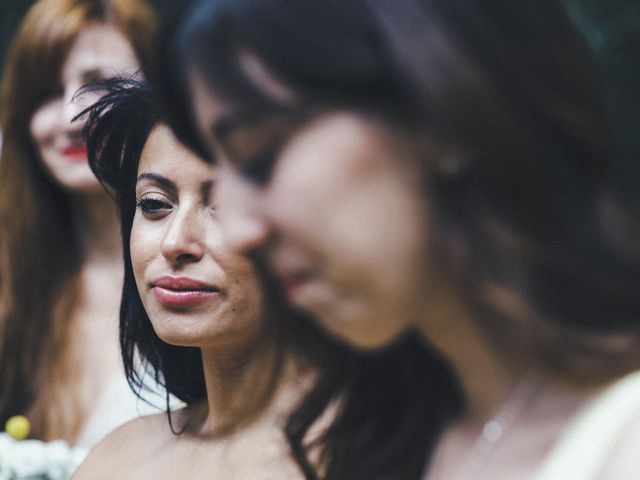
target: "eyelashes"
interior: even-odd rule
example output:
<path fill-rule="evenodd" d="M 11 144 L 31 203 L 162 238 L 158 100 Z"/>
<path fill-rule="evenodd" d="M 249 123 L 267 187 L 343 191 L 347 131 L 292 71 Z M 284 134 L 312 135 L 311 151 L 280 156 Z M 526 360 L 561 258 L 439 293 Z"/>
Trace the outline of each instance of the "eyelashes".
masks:
<path fill-rule="evenodd" d="M 154 219 L 162 218 L 172 211 L 173 207 L 170 203 L 156 198 L 141 198 L 136 201 L 136 207 L 142 214 L 145 218 Z"/>
<path fill-rule="evenodd" d="M 169 202 L 155 198 L 143 198 L 136 200 L 136 208 L 145 218 L 154 220 L 163 218 L 173 211 L 174 206 Z M 206 201 L 206 209 L 214 216 L 216 215 L 217 211 L 216 203 L 211 201 Z"/>

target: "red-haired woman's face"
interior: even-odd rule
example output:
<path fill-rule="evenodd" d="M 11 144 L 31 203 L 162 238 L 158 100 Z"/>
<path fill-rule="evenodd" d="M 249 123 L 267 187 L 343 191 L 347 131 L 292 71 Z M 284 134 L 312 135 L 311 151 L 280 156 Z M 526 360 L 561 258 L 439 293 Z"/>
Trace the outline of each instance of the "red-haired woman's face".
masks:
<path fill-rule="evenodd" d="M 97 99 L 96 93 L 88 93 L 76 98 L 73 97 L 81 86 L 97 80 L 109 78 L 119 74 L 132 74 L 140 68 L 131 44 L 121 32 L 111 25 L 105 24 L 95 24 L 84 27 L 73 44 L 63 65 L 57 83 L 37 110 L 33 114 L 29 126 L 32 139 L 44 167 L 57 183 L 68 190 L 80 193 L 87 193 L 97 191 L 101 188 L 88 166 L 86 149 L 82 136 L 83 120 L 71 122 L 72 118 Z"/>

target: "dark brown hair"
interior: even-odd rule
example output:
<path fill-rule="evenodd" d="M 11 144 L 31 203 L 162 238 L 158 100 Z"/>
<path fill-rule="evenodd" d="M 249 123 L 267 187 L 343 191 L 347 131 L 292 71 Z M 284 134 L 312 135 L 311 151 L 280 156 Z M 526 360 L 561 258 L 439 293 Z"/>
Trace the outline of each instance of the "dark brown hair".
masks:
<path fill-rule="evenodd" d="M 293 359 L 296 370 L 312 374 L 310 385 L 300 385 L 299 395 L 306 396 L 303 407 L 292 410 L 286 430 L 294 456 L 307 478 L 316 479 L 318 463 L 326 468 L 329 479 L 336 465 L 360 450 L 352 435 L 344 435 L 344 441 L 333 443 L 324 448 L 323 435 L 342 436 L 345 430 L 373 429 L 394 439 L 400 433 L 393 449 L 377 452 L 376 459 L 362 474 L 385 472 L 390 464 L 397 474 L 396 459 L 402 455 L 405 442 L 416 442 L 426 449 L 431 438 L 423 432 L 436 429 L 459 408 L 459 398 L 446 366 L 414 337 L 404 338 L 384 352 L 374 355 L 355 352 L 323 331 L 306 316 L 287 308 L 275 281 L 258 258 L 253 258 L 256 273 L 261 281 L 265 304 L 262 321 L 265 332 L 251 347 L 253 358 L 262 365 L 261 373 L 270 381 L 261 383 L 226 421 L 221 434 L 250 422 L 259 416 L 272 399 L 272 394 L 284 375 L 291 375 L 291 371 L 284 369 L 284 360 Z M 193 406 L 206 398 L 202 359 L 199 348 L 169 345 L 158 337 L 143 306 L 134 277 L 130 254 L 130 235 L 136 207 L 135 188 L 140 156 L 149 135 L 162 119 L 154 104 L 152 91 L 147 84 L 127 79 L 112 79 L 95 88 L 104 88 L 108 93 L 90 108 L 86 128 L 90 164 L 96 175 L 114 196 L 120 215 L 125 268 L 125 274 L 120 312 L 120 340 L 126 374 L 132 388 L 144 398 L 145 374 L 156 374 L 152 380 L 165 386 L 167 392 Z M 321 432 L 314 445 L 320 446 L 320 462 L 307 462 L 305 449 L 313 442 L 306 435 L 311 425 L 325 412 L 327 405 L 344 391 L 347 395 L 334 412 L 339 420 L 327 422 L 327 432 Z M 424 457 L 403 457 L 403 472 L 421 471 Z M 366 406 L 350 399 L 368 398 Z M 442 416 L 427 418 L 434 411 L 442 412 Z M 240 358 L 240 370 L 247 358 Z M 296 381 L 293 376 L 284 380 Z"/>
<path fill-rule="evenodd" d="M 166 389 L 166 410 L 171 423 L 169 395 L 173 395 L 187 405 L 197 405 L 207 399 L 202 355 L 199 348 L 172 345 L 165 342 L 156 333 L 140 298 L 131 260 L 130 237 L 137 205 L 135 192 L 140 158 L 146 142 L 156 127 L 163 123 L 155 104 L 152 91 L 145 82 L 124 78 L 114 78 L 88 87 L 98 89 L 105 94 L 81 115 L 88 115 L 85 130 L 90 165 L 97 178 L 112 193 L 119 212 L 124 262 L 124 279 L 120 309 L 120 344 L 126 377 L 133 391 L 145 400 L 145 386 L 159 384 Z M 285 364 L 292 349 L 283 335 L 284 326 L 294 322 L 304 331 L 304 320 L 294 317 L 282 307 L 285 303 L 275 301 L 275 294 L 265 294 L 272 288 L 273 282 L 265 282 L 257 267 L 255 273 L 262 285 L 266 300 L 260 319 L 261 324 L 260 333 L 230 367 L 234 376 L 241 375 L 247 367 L 254 368 L 262 378 L 256 382 L 246 379 L 245 397 L 239 400 L 232 411 L 227 411 L 218 432 L 221 436 L 254 420 L 265 408 L 282 377 Z M 183 426 L 170 424 L 178 434 Z"/>
<path fill-rule="evenodd" d="M 182 21 L 169 27 L 159 50 L 159 66 L 155 78 L 162 88 L 170 123 L 184 141 L 203 152 L 195 126 L 186 73 L 193 67 L 215 92 L 242 109 L 266 115 L 279 109 L 347 108 L 376 117 L 420 140 L 426 138 L 438 145 L 443 155 L 421 155 L 425 196 L 433 207 L 438 234 L 435 255 L 454 278 L 463 299 L 498 350 L 572 381 L 599 382 L 639 367 L 640 361 L 640 271 L 637 258 L 620 255 L 603 230 L 600 216 L 602 199 L 617 192 L 609 179 L 618 150 L 604 104 L 600 76 L 591 50 L 569 20 L 559 0 L 534 0 L 526 2 L 475 0 L 327 0 L 322 2 L 285 0 L 204 0 L 195 2 Z M 325 440 L 334 460 L 327 478 L 420 478 L 421 470 L 405 468 L 412 459 L 423 459 L 442 426 L 434 422 L 421 432 L 431 439 L 403 443 L 402 457 L 387 456 L 387 470 L 375 470 L 376 451 L 392 452 L 410 430 L 398 413 L 395 435 L 367 428 L 366 419 L 345 429 L 336 428 Z M 249 51 L 280 81 L 295 93 L 300 105 L 281 105 L 259 88 L 240 65 L 240 53 Z M 352 392 L 351 401 L 365 405 L 368 397 Z M 348 458 L 334 447 L 351 441 Z M 458 400 L 454 392 L 443 387 L 452 405 Z M 443 413 L 434 407 L 425 421 Z M 440 368 L 433 358 L 423 369 Z M 637 225 L 638 217 L 632 213 L 627 217 Z"/>

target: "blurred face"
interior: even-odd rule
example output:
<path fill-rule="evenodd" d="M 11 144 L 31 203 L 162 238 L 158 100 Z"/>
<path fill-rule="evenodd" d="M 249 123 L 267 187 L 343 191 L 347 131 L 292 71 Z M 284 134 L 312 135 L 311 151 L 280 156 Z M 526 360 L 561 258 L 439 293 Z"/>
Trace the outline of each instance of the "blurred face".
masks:
<path fill-rule="evenodd" d="M 422 298 L 428 293 L 424 274 L 428 210 L 419 187 L 413 157 L 389 128 L 351 111 L 330 111 L 304 119 L 275 117 L 262 121 L 238 111 L 215 95 L 196 73 L 191 77 L 192 101 L 201 136 L 220 165 L 217 197 L 224 230 L 231 247 L 240 254 L 255 250 L 264 255 L 280 280 L 291 304 L 313 314 L 328 330 L 359 347 L 376 348 L 387 344 L 412 325 L 421 312 Z"/>
<path fill-rule="evenodd" d="M 45 168 L 60 185 L 72 191 L 81 192 L 89 192 L 100 191 L 100 186 L 88 166 L 86 149 L 82 137 L 83 121 L 79 120 L 72 123 L 71 119 L 97 99 L 97 93 L 88 93 L 74 99 L 74 95 L 80 87 L 93 81 L 109 78 L 122 73 L 132 74 L 140 68 L 131 44 L 118 29 L 108 24 L 94 24 L 86 27 L 81 31 L 72 46 L 62 67 L 59 79 L 49 96 L 33 114 L 30 124 L 30 133 Z"/>
<path fill-rule="evenodd" d="M 184 346 L 211 347 L 231 347 L 247 344 L 258 332 L 262 307 L 262 293 L 251 262 L 230 250 L 223 238 L 216 212 L 209 199 L 211 187 L 216 180 L 215 167 L 206 164 L 176 141 L 167 127 L 159 126 L 150 135 L 140 158 L 136 188 L 137 207 L 133 222 L 130 241 L 131 259 L 138 289 L 145 308 L 157 334 L 168 343 Z"/>

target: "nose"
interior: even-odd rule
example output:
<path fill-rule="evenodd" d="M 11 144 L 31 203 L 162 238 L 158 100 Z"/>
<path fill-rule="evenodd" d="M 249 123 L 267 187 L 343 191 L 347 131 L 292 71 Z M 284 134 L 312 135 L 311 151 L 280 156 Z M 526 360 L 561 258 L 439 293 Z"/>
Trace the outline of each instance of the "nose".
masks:
<path fill-rule="evenodd" d="M 229 168 L 221 168 L 217 184 L 216 199 L 221 228 L 228 246 L 234 252 L 242 255 L 247 254 L 266 246 L 272 236 L 273 226 L 263 209 L 263 199 L 259 187 L 245 180 Z"/>
<path fill-rule="evenodd" d="M 204 254 L 202 217 L 195 211 L 185 210 L 179 211 L 168 220 L 170 222 L 162 239 L 161 248 L 162 255 L 173 265 L 178 267 L 186 263 L 195 262 L 199 261 Z"/>

